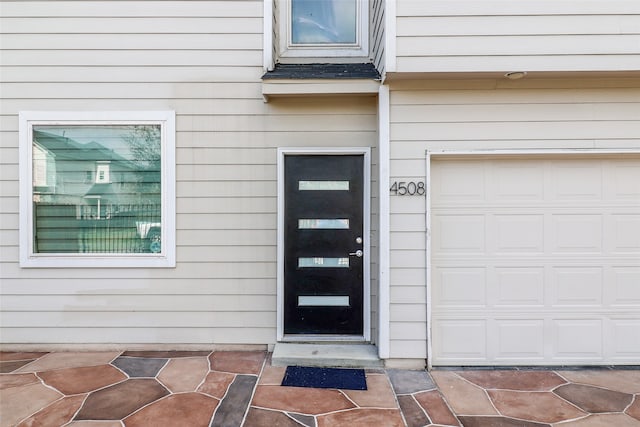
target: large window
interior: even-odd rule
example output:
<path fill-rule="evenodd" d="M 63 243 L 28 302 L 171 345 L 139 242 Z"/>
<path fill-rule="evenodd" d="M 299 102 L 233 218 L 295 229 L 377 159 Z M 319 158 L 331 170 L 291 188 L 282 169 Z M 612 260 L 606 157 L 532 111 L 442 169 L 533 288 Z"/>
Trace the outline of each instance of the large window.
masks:
<path fill-rule="evenodd" d="M 279 4 L 280 10 L 280 58 L 295 57 L 363 57 L 368 55 L 368 0 L 281 0 Z"/>
<path fill-rule="evenodd" d="M 174 156 L 175 120 L 173 112 L 106 112 L 102 113 L 44 112 L 24 112 L 20 114 L 21 186 L 21 265 L 27 267 L 153 266 L 170 267 L 175 265 L 175 167 Z"/>

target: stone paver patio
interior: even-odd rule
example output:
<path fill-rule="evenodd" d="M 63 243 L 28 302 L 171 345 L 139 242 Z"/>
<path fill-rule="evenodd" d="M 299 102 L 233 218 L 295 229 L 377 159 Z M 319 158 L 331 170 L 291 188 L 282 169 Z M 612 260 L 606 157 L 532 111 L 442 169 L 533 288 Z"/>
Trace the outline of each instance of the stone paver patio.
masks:
<path fill-rule="evenodd" d="M 342 426 L 420 427 L 427 426 L 488 427 L 640 427 L 640 370 L 450 370 L 420 371 L 366 369 L 367 391 L 287 387 L 280 386 L 286 368 L 272 366 L 267 352 L 177 352 L 110 352 L 0 353 L 0 427 L 15 426 L 127 427 L 132 426 L 309 427 Z"/>

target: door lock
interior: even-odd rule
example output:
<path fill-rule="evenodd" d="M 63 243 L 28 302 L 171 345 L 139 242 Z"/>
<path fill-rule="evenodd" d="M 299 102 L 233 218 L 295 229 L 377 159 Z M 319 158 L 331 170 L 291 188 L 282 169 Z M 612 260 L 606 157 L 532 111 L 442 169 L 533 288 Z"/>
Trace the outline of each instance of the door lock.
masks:
<path fill-rule="evenodd" d="M 348 254 L 351 256 L 354 256 L 359 257 L 359 258 L 363 256 L 363 252 L 362 250 L 358 250 L 356 251 Z"/>
<path fill-rule="evenodd" d="M 362 237 L 358 237 L 355 239 L 356 243 L 361 244 L 362 244 L 363 240 Z"/>

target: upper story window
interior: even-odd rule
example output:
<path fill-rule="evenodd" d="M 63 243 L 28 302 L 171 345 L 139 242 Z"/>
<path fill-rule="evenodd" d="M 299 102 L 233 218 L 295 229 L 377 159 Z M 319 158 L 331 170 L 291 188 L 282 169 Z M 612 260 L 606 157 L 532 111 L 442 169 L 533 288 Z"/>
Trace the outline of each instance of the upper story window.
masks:
<path fill-rule="evenodd" d="M 97 176 L 96 183 L 110 183 L 110 162 L 108 161 L 99 161 L 97 165 Z"/>
<path fill-rule="evenodd" d="M 311 58 L 364 57 L 368 56 L 368 0 L 281 0 L 279 4 L 280 13 L 279 42 L 279 58 Z"/>
<path fill-rule="evenodd" d="M 23 267 L 175 267 L 175 113 L 155 112 L 20 112 L 20 260 Z"/>

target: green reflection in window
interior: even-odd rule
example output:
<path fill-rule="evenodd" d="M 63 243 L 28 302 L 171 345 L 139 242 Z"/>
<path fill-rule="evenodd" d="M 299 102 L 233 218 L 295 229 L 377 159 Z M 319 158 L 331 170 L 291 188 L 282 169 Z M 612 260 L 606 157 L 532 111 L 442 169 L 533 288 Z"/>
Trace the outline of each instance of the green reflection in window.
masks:
<path fill-rule="evenodd" d="M 34 253 L 160 253 L 161 247 L 161 125 L 33 125 L 32 184 L 34 224 Z"/>

